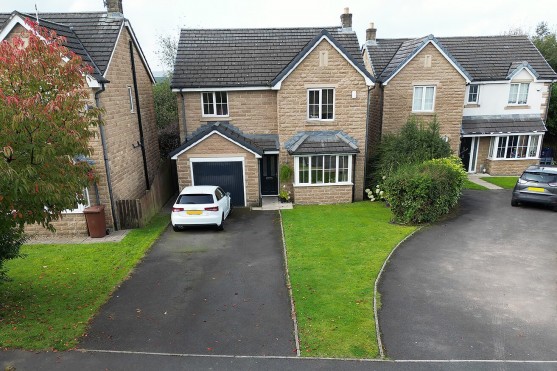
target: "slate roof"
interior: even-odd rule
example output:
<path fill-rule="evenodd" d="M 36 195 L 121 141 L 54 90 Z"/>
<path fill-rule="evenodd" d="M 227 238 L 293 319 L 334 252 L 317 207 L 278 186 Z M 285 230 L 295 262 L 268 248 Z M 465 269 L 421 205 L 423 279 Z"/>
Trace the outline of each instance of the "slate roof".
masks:
<path fill-rule="evenodd" d="M 257 154 L 261 155 L 266 151 L 277 151 L 279 148 L 278 136 L 270 134 L 246 134 L 229 122 L 227 121 L 218 121 L 216 122 L 209 122 L 206 124 L 201 126 L 189 135 L 186 141 L 179 147 L 169 154 L 171 158 L 183 152 L 203 138 L 213 132 L 217 132 Z"/>
<path fill-rule="evenodd" d="M 117 38 L 125 18 L 112 18 L 108 16 L 106 12 L 83 12 L 79 13 L 39 13 L 39 17 L 40 25 L 54 30 L 59 34 L 68 37 L 67 46 L 86 61 L 91 60 L 96 68 L 104 75 L 106 71 L 112 53 L 116 44 Z M 2 29 L 13 13 L 0 13 L 0 27 Z M 34 13 L 19 13 L 23 18 L 28 17 L 31 19 L 36 19 Z"/>
<path fill-rule="evenodd" d="M 182 29 L 171 87 L 177 88 L 251 87 L 270 86 L 272 82 L 298 55 L 302 49 L 324 30 L 348 52 L 350 58 L 363 68 L 363 62 L 357 37 L 354 32 L 342 32 L 339 27 L 327 27 L 323 28 L 279 28 L 257 29 Z"/>
<path fill-rule="evenodd" d="M 359 153 L 356 140 L 341 131 L 303 131 L 296 134 L 285 143 L 285 147 L 289 154 L 295 155 L 310 154 L 335 154 L 339 153 L 348 154 Z"/>
<path fill-rule="evenodd" d="M 476 134 L 479 135 L 509 133 L 540 132 L 545 132 L 547 130 L 542 119 L 539 115 L 493 115 L 489 116 L 463 116 L 462 123 L 461 134 L 466 135 Z"/>
<path fill-rule="evenodd" d="M 511 67 L 524 62 L 529 64 L 538 74 L 540 79 L 555 80 L 557 75 L 532 43 L 527 36 L 483 36 L 479 37 L 440 37 L 436 39 L 439 43 L 470 76 L 472 81 L 484 81 L 505 80 L 509 74 Z M 377 39 L 377 45 L 366 45 L 374 71 L 376 76 L 380 76 L 379 80 L 384 81 L 405 58 L 423 42 L 424 38 L 412 39 L 402 39 Z"/>

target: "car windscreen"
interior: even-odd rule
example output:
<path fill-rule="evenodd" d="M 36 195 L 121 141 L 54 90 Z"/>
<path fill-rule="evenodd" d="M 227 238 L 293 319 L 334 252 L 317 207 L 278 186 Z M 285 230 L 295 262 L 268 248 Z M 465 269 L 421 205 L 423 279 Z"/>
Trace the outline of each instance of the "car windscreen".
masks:
<path fill-rule="evenodd" d="M 542 172 L 525 172 L 521 177 L 522 179 L 530 182 L 545 183 L 556 183 L 557 181 L 557 174 L 548 173 Z"/>
<path fill-rule="evenodd" d="M 184 195 L 180 195 L 178 199 L 177 204 L 210 204 L 214 203 L 213 197 L 212 194 L 182 194 Z"/>

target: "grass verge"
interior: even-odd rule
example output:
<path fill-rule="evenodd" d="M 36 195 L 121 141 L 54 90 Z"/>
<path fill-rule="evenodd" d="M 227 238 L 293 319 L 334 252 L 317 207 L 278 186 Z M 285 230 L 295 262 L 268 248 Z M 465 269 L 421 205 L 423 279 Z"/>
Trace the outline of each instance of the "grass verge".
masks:
<path fill-rule="evenodd" d="M 514 176 L 505 176 L 503 177 L 481 177 L 480 179 L 503 188 L 506 189 L 513 189 L 517 181 L 518 177 Z"/>
<path fill-rule="evenodd" d="M 373 310 L 374 283 L 384 261 L 395 246 L 408 235 L 414 231 L 416 227 L 391 224 L 392 213 L 382 203 L 360 202 L 351 204 L 298 206 L 291 210 L 282 210 L 289 270 L 299 329 L 302 356 L 343 357 L 374 358 L 379 355 L 377 343 Z"/>
<path fill-rule="evenodd" d="M 6 262 L 8 274 L 12 281 L 0 284 L 0 348 L 20 348 L 30 350 L 50 349 L 66 350 L 74 347 L 85 330 L 90 320 L 108 299 L 118 284 L 125 279 L 169 223 L 168 215 L 158 214 L 145 228 L 133 230 L 120 242 L 114 243 L 47 245 L 22 245 L 21 252 L 27 257 Z"/>
<path fill-rule="evenodd" d="M 473 182 L 467 179 L 465 180 L 464 189 L 479 190 L 487 190 L 488 188 L 486 187 Z"/>

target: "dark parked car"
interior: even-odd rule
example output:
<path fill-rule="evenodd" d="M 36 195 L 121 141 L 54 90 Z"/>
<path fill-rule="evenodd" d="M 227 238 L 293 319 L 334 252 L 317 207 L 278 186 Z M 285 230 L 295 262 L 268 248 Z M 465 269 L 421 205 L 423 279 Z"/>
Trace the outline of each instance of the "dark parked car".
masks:
<path fill-rule="evenodd" d="M 513 190 L 511 205 L 516 206 L 524 202 L 548 205 L 557 211 L 557 166 L 530 166 L 523 173 L 518 180 Z"/>

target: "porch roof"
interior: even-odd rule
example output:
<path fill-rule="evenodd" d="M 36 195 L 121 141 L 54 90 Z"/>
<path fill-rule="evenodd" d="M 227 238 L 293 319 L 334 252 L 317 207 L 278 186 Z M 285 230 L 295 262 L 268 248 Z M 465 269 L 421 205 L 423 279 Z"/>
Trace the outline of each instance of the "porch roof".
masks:
<path fill-rule="evenodd" d="M 540 115 L 491 115 L 487 116 L 464 116 L 462 120 L 461 134 L 466 136 L 481 135 L 490 135 L 519 133 L 546 132 L 547 130 L 543 121 Z"/>
<path fill-rule="evenodd" d="M 285 147 L 289 154 L 295 155 L 312 154 L 349 154 L 360 153 L 356 143 L 356 140 L 341 131 L 303 131 L 299 132 L 285 143 Z"/>

